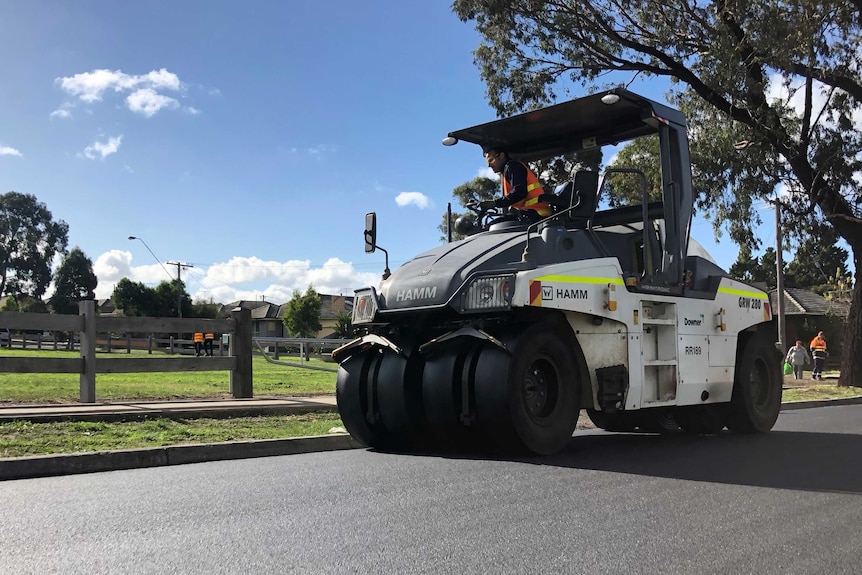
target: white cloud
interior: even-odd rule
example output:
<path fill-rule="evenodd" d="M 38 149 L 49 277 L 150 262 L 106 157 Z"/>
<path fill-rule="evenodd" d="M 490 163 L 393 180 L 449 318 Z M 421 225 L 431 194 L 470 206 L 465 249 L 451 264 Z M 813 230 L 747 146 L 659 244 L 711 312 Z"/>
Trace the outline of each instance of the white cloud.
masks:
<path fill-rule="evenodd" d="M 434 206 L 426 195 L 419 192 L 402 192 L 396 196 L 395 200 L 398 205 L 402 207 L 412 204 L 422 209 Z"/>
<path fill-rule="evenodd" d="M 163 108 L 176 108 L 179 104 L 177 100 L 157 93 L 152 88 L 144 88 L 136 91 L 129 95 L 126 99 L 129 110 L 147 117 L 151 117 Z"/>
<path fill-rule="evenodd" d="M 369 273 L 357 271 L 353 265 L 336 258 L 331 258 L 315 269 L 308 260 L 269 261 L 254 257 L 234 257 L 226 262 L 214 264 L 207 268 L 199 267 L 183 269 L 182 276 L 191 297 L 222 303 L 227 303 L 238 300 L 257 300 L 264 296 L 267 301 L 280 304 L 289 301 L 295 291 L 304 292 L 310 283 L 318 293 L 352 295 L 354 289 L 370 285 L 376 285 L 379 281 L 379 272 Z M 131 252 L 120 250 L 112 250 L 98 257 L 94 263 L 94 269 L 99 281 L 95 296 L 100 299 L 110 297 L 117 282 L 124 277 L 152 287 L 172 278 L 159 263 L 131 266 Z"/>
<path fill-rule="evenodd" d="M 121 135 L 117 137 L 112 137 L 106 142 L 97 142 L 85 148 L 82 154 L 85 157 L 91 159 L 96 159 L 98 156 L 101 160 L 112 154 L 116 153 L 121 143 L 123 136 Z"/>
<path fill-rule="evenodd" d="M 185 87 L 176 74 L 163 68 L 140 75 L 130 75 L 118 70 L 100 69 L 55 79 L 55 82 L 68 94 L 88 103 L 98 102 L 102 100 L 106 92 L 122 93 L 129 92 L 126 101 L 127 107 L 133 112 L 151 117 L 161 109 L 179 107 L 178 101 L 174 98 L 163 95 L 161 91 L 182 91 Z M 60 117 L 65 117 L 62 108 L 52 113 L 52 118 L 56 114 Z M 195 108 L 191 108 L 193 114 L 198 112 Z"/>
<path fill-rule="evenodd" d="M 23 157 L 23 154 L 17 149 L 7 146 L 0 146 L 0 156 L 12 156 Z"/>
<path fill-rule="evenodd" d="M 65 119 L 71 117 L 71 113 L 66 109 L 61 107 L 59 109 L 52 111 L 49 115 L 50 118 L 58 118 Z"/>

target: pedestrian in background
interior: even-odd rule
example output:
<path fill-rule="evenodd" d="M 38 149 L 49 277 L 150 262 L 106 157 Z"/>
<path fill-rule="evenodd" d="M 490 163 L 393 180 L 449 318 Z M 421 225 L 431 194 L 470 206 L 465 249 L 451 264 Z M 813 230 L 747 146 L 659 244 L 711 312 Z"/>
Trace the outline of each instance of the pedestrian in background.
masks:
<path fill-rule="evenodd" d="M 203 351 L 203 347 L 204 337 L 202 332 L 195 332 L 193 337 L 195 353 L 195 356 L 199 357 Z"/>
<path fill-rule="evenodd" d="M 804 347 L 801 340 L 797 340 L 795 346 L 791 347 L 787 353 L 785 361 L 793 367 L 794 379 L 803 379 L 804 365 L 807 365 L 810 361 L 810 357 L 808 352 Z"/>
<path fill-rule="evenodd" d="M 204 333 L 204 344 L 203 346 L 205 355 L 211 357 L 213 356 L 214 337 L 214 333 L 210 332 Z"/>
<path fill-rule="evenodd" d="M 827 356 L 828 358 L 827 345 L 823 331 L 819 331 L 817 335 L 812 340 L 810 344 L 810 348 L 813 358 L 812 379 L 818 380 L 822 380 L 822 373 Z"/>

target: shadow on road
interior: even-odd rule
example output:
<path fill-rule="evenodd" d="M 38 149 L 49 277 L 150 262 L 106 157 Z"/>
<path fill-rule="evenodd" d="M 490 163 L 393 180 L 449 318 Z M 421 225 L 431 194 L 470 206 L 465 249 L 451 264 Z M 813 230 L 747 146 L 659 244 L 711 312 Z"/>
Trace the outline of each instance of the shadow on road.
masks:
<path fill-rule="evenodd" d="M 520 458 L 514 460 L 535 464 L 697 481 L 789 489 L 862 494 L 862 436 L 847 434 L 774 431 L 768 434 L 744 436 L 725 433 L 715 436 L 701 437 L 682 434 L 666 436 L 643 434 L 602 434 L 575 436 L 565 450 L 555 456 Z"/>

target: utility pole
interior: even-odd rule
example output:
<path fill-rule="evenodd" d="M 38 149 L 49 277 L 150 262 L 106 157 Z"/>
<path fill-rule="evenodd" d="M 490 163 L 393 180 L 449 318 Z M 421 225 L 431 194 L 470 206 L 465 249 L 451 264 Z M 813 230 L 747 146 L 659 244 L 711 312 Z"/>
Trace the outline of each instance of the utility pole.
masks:
<path fill-rule="evenodd" d="M 776 302 L 777 306 L 777 339 L 776 346 L 781 353 L 786 353 L 785 343 L 785 317 L 784 294 L 783 252 L 782 231 L 780 216 L 780 202 L 776 199 L 775 206 L 776 232 L 776 260 L 777 294 Z"/>
<path fill-rule="evenodd" d="M 169 261 L 165 263 L 169 265 L 177 265 L 177 303 L 178 317 L 182 319 L 181 303 L 182 299 L 181 280 L 181 269 L 186 268 L 191 268 L 195 266 L 186 263 Z"/>

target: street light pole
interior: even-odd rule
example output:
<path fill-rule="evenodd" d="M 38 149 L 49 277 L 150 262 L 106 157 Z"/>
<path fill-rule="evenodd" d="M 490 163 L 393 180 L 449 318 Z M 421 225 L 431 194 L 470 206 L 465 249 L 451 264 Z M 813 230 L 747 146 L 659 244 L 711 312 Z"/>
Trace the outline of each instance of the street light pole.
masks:
<path fill-rule="evenodd" d="M 169 261 L 170 262 L 165 262 L 169 265 L 177 265 L 177 299 L 178 317 L 182 319 L 181 302 L 182 298 L 181 281 L 181 269 L 194 267 L 193 265 L 185 263 Z"/>
<path fill-rule="evenodd" d="M 168 276 L 172 278 L 171 274 L 160 260 L 153 252 L 143 239 L 139 237 L 133 236 L 128 236 L 129 241 L 139 240 L 146 248 L 151 254 L 154 258 L 159 264 Z"/>

